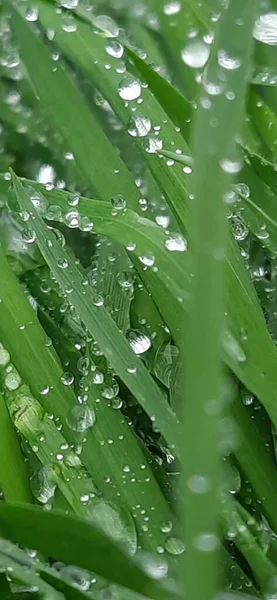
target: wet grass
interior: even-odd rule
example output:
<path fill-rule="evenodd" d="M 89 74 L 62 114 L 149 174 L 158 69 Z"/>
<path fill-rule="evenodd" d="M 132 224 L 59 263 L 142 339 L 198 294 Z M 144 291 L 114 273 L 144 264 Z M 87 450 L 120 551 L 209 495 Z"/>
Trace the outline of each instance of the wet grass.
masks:
<path fill-rule="evenodd" d="M 212 600 L 219 594 L 224 598 L 275 597 L 277 584 L 277 505 L 275 433 L 277 423 L 276 284 L 276 111 L 275 34 L 267 14 L 260 14 L 259 1 L 201 2 L 183 0 L 176 2 L 95 2 L 91 8 L 86 2 L 38 0 L 30 2 L 5 1 L 0 20 L 0 80 L 2 143 L 0 158 L 0 407 L 2 430 L 0 442 L 0 587 L 3 600 L 151 599 L 182 598 Z M 272 1 L 270 20 L 277 19 Z"/>

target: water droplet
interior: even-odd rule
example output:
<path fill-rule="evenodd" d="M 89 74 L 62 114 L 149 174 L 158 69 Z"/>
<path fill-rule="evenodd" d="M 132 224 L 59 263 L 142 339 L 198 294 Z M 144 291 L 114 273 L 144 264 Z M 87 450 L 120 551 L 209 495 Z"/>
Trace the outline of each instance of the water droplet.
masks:
<path fill-rule="evenodd" d="M 187 45 L 181 52 L 182 59 L 185 64 L 193 68 L 203 68 L 207 61 L 209 57 L 210 47 L 202 40 L 194 40 Z"/>
<path fill-rule="evenodd" d="M 124 52 L 124 48 L 122 44 L 120 42 L 113 40 L 115 41 L 111 41 L 106 47 L 106 50 L 107 54 L 114 57 L 115 58 L 120 58 L 122 57 Z"/>
<path fill-rule="evenodd" d="M 48 503 L 54 496 L 57 485 L 56 480 L 56 476 L 54 471 L 50 465 L 44 465 L 40 470 L 35 473 L 31 479 L 31 486 L 32 492 L 37 500 L 41 503 L 44 504 Z"/>
<path fill-rule="evenodd" d="M 58 259 L 57 264 L 58 267 L 62 269 L 64 269 L 68 267 L 68 263 L 67 259 L 63 258 L 62 259 Z"/>
<path fill-rule="evenodd" d="M 155 257 L 151 253 L 147 253 L 147 254 L 140 256 L 139 257 L 139 261 L 140 259 L 141 263 L 148 267 L 149 267 L 153 266 L 155 261 Z"/>
<path fill-rule="evenodd" d="M 74 377 L 72 373 L 68 372 L 66 372 L 61 376 L 61 380 L 62 382 L 65 386 L 69 386 L 72 385 L 74 381 Z"/>
<path fill-rule="evenodd" d="M 202 533 L 198 535 L 197 535 L 194 540 L 194 546 L 199 550 L 203 552 L 211 552 L 216 550 L 219 546 L 219 541 L 218 536 L 212 533 Z"/>
<path fill-rule="evenodd" d="M 125 76 L 119 85 L 118 90 L 118 92 L 120 96 L 123 100 L 129 101 L 137 99 L 140 96 L 141 92 L 141 85 L 139 81 L 133 77 L 131 76 Z"/>
<path fill-rule="evenodd" d="M 150 154 L 158 152 L 163 149 L 163 141 L 157 138 L 153 137 L 149 137 L 148 139 L 148 143 L 146 148 L 146 152 Z"/>
<path fill-rule="evenodd" d="M 163 523 L 161 527 L 162 534 L 163 533 L 170 533 L 172 529 L 172 522 L 170 521 Z"/>
<path fill-rule="evenodd" d="M 25 243 L 33 243 L 36 239 L 36 234 L 34 230 L 27 228 L 22 230 L 22 238 Z"/>
<path fill-rule="evenodd" d="M 183 553 L 185 549 L 185 547 L 183 543 L 179 538 L 171 536 L 165 542 L 164 546 L 166 550 L 169 554 L 175 555 L 179 555 Z"/>
<path fill-rule="evenodd" d="M 107 375 L 105 379 L 105 386 L 101 393 L 102 396 L 109 400 L 110 400 L 116 397 L 119 391 L 119 386 L 116 380 L 111 376 Z"/>
<path fill-rule="evenodd" d="M 140 114 L 138 114 L 131 117 L 131 118 L 128 125 L 128 132 L 131 136 L 136 137 L 145 137 L 150 132 L 151 128 L 151 120 L 148 118 Z"/>
<path fill-rule="evenodd" d="M 168 571 L 168 564 L 165 558 L 160 556 L 156 556 L 152 554 L 145 552 L 141 552 L 136 555 L 136 561 L 139 565 L 142 570 L 149 575 L 152 579 L 157 580 L 163 579 L 167 575 Z"/>
<path fill-rule="evenodd" d="M 105 35 L 105 37 L 110 38 L 117 37 L 119 33 L 119 29 L 118 26 L 114 20 L 110 17 L 106 15 L 98 15 L 94 20 L 94 25 L 101 29 Z"/>
<path fill-rule="evenodd" d="M 218 53 L 218 62 L 220 66 L 228 70 L 235 70 L 239 68 L 241 64 L 240 60 L 239 59 L 232 56 L 227 53 L 226 50 L 220 50 Z"/>
<path fill-rule="evenodd" d="M 235 174 L 239 173 L 242 167 L 242 163 L 241 160 L 223 159 L 220 163 L 222 169 L 227 173 L 231 174 Z"/>
<path fill-rule="evenodd" d="M 104 376 L 102 372 L 98 370 L 94 370 L 92 374 L 92 382 L 97 385 L 101 385 L 104 381 Z"/>
<path fill-rule="evenodd" d="M 187 243 L 184 237 L 180 234 L 174 233 L 176 234 L 171 234 L 166 238 L 165 243 L 165 247 L 170 251 L 175 251 L 182 252 L 187 250 Z"/>
<path fill-rule="evenodd" d="M 67 9 L 73 9 L 78 7 L 79 1 L 80 0 L 60 0 L 60 2 L 61 6 Z"/>
<path fill-rule="evenodd" d="M 255 39 L 263 43 L 270 45 L 277 45 L 277 12 L 271 12 L 260 16 L 256 21 L 254 28 L 253 35 Z"/>
<path fill-rule="evenodd" d="M 151 347 L 151 342 L 150 338 L 146 335 L 137 330 L 130 330 L 127 335 L 127 338 L 132 349 L 137 355 L 143 354 L 145 352 Z"/>
<path fill-rule="evenodd" d="M 73 430 L 81 433 L 85 431 L 94 425 L 96 418 L 95 414 L 93 410 L 87 406 L 83 405 L 75 405 L 70 411 L 67 417 L 67 423 L 69 427 Z"/>
<path fill-rule="evenodd" d="M 28 7 L 25 12 L 25 16 L 26 20 L 30 22 L 34 22 L 37 21 L 38 17 L 38 8 L 36 7 Z"/>
<path fill-rule="evenodd" d="M 8 390 L 13 391 L 17 389 L 21 384 L 21 379 L 19 375 L 15 369 L 12 370 L 12 371 L 6 374 L 5 379 L 5 386 L 6 386 Z"/>
<path fill-rule="evenodd" d="M 163 12 L 164 10 L 165 15 L 170 16 L 174 15 L 179 13 L 181 9 L 181 2 L 174 0 L 176 1 L 167 2 L 164 6 Z"/>
<path fill-rule="evenodd" d="M 8 351 L 3 347 L 1 343 L 0 344 L 0 365 L 3 367 L 7 365 L 10 361 L 10 355 Z"/>
<path fill-rule="evenodd" d="M 234 236 L 237 241 L 242 241 L 246 239 L 249 233 L 249 231 L 246 227 L 242 220 L 239 217 L 235 216 L 232 219 L 231 225 L 232 229 L 232 232 Z"/>
<path fill-rule="evenodd" d="M 91 574 L 82 569 L 75 566 L 65 566 L 61 568 L 60 573 L 60 577 L 71 583 L 70 584 L 74 587 L 84 592 L 86 592 L 89 590 L 91 582 Z"/>
<path fill-rule="evenodd" d="M 80 217 L 79 213 L 76 211 L 69 211 L 65 216 L 64 221 L 68 228 L 77 228 L 79 227 Z"/>
<path fill-rule="evenodd" d="M 111 202 L 114 209 L 118 211 L 123 210 L 126 208 L 126 202 L 125 198 L 121 195 L 120 194 L 112 198 Z"/>

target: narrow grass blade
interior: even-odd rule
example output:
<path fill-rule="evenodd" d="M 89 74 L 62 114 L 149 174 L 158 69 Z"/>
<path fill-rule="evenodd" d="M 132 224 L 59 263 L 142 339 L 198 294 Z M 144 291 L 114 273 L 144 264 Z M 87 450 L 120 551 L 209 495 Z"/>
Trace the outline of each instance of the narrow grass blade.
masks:
<path fill-rule="evenodd" d="M 218 548 L 219 544 L 218 505 L 218 489 L 220 477 L 220 462 L 218 448 L 219 415 L 221 411 L 222 373 L 220 361 L 221 349 L 221 332 L 223 327 L 225 263 L 224 258 L 228 240 L 226 195 L 229 191 L 234 171 L 239 167 L 235 138 L 239 131 L 243 117 L 243 108 L 250 68 L 252 30 L 258 4 L 250 0 L 241 5 L 240 0 L 232 0 L 221 17 L 218 30 L 205 76 L 205 82 L 202 88 L 194 124 L 193 145 L 194 164 L 191 189 L 194 200 L 191 218 L 190 238 L 193 249 L 194 275 L 190 305 L 190 319 L 185 358 L 186 375 L 182 417 L 184 435 L 183 450 L 183 464 L 184 522 L 186 545 L 184 580 L 185 591 L 190 600 L 202 598 L 209 600 L 213 598 L 218 586 Z M 218 57 L 223 48 L 227 56 L 235 56 L 239 67 L 228 70 L 218 65 Z M 220 85 L 222 80 L 233 95 L 231 103 L 223 92 L 213 96 L 210 85 Z M 205 482 L 204 493 L 199 493 L 195 488 L 198 477 Z M 232 38 L 227 34 L 232 27 Z M 199 365 L 201 365 L 201 377 L 199 377 Z"/>
<path fill-rule="evenodd" d="M 0 392 L 0 417 L 2 430 L 0 444 L 0 484 L 5 500 L 13 502 L 32 502 L 32 497 L 28 480 L 27 472 L 23 457 L 21 453 L 18 439 L 11 420 L 2 394 Z M 4 353 L 6 354 L 4 348 L 0 346 L 0 362 L 2 363 Z"/>
<path fill-rule="evenodd" d="M 29 509 L 16 504 L 0 504 L 0 521 L 5 537 L 24 546 L 34 548 L 47 555 L 58 555 L 60 560 L 89 570 L 104 577 L 108 580 L 123 586 L 155 600 L 161 600 L 168 598 L 169 591 L 163 589 L 160 584 L 149 577 L 136 562 L 126 555 L 103 534 L 95 527 L 87 521 L 55 512 L 48 513 L 36 508 Z"/>

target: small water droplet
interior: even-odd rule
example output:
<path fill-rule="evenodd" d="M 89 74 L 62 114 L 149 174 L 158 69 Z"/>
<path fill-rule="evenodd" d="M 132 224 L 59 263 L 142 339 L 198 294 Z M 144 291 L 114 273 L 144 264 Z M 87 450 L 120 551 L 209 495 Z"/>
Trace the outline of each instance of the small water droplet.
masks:
<path fill-rule="evenodd" d="M 125 198 L 121 195 L 120 194 L 112 198 L 111 202 L 114 209 L 118 211 L 123 210 L 126 208 L 126 202 Z"/>
<path fill-rule="evenodd" d="M 62 382 L 65 386 L 69 386 L 72 385 L 74 381 L 74 377 L 72 373 L 68 372 L 66 372 L 61 376 L 61 380 Z"/>
<path fill-rule="evenodd" d="M 240 60 L 239 59 L 234 57 L 227 53 L 227 51 L 223 49 L 218 52 L 218 62 L 220 66 L 228 70 L 235 70 L 239 68 L 241 64 Z"/>
<path fill-rule="evenodd" d="M 106 38 L 110 38 L 117 37 L 119 33 L 119 28 L 115 21 L 110 17 L 106 15 L 100 15 L 94 18 L 94 22 L 95 26 L 96 26 L 102 30 Z"/>
<path fill-rule="evenodd" d="M 181 9 L 181 2 L 179 1 L 173 0 L 175 1 L 168 2 L 164 5 L 164 9 L 163 10 L 165 15 L 170 16 L 174 15 L 179 13 Z"/>

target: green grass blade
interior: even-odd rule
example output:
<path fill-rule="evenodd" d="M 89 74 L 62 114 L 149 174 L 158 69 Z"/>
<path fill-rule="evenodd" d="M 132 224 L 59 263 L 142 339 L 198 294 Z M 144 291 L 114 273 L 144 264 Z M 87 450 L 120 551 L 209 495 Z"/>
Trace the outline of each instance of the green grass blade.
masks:
<path fill-rule="evenodd" d="M 185 358 L 186 374 L 185 387 L 186 393 L 182 411 L 184 438 L 183 446 L 184 468 L 183 476 L 184 502 L 184 520 L 186 547 L 184 578 L 185 591 L 190 600 L 202 598 L 209 600 L 213 598 L 218 586 L 218 549 L 219 545 L 218 506 L 218 488 L 220 477 L 220 463 L 217 443 L 222 389 L 220 356 L 224 306 L 223 294 L 224 288 L 224 254 L 228 243 L 227 226 L 227 205 L 224 199 L 230 188 L 233 170 L 239 167 L 235 138 L 239 131 L 243 117 L 243 108 L 250 68 L 252 29 L 258 4 L 250 0 L 242 5 L 240 0 L 232 0 L 222 16 L 205 77 L 206 85 L 202 88 L 194 124 L 193 139 L 193 150 L 194 162 L 191 191 L 194 198 L 191 220 L 190 238 L 194 253 L 194 277 L 190 308 L 190 319 Z M 239 68 L 227 70 L 218 66 L 218 54 L 223 48 L 228 56 L 235 56 L 239 62 Z M 231 103 L 223 93 L 213 95 L 209 93 L 209 84 L 220 85 L 222 78 L 233 95 Z M 204 493 L 197 493 L 192 482 L 199 477 L 207 483 Z M 209 402 L 216 403 L 216 409 L 209 410 Z M 227 34 L 232 27 L 232 38 Z M 201 367 L 201 377 L 199 377 L 199 363 Z"/>
<path fill-rule="evenodd" d="M 18 439 L 11 420 L 2 394 L 0 392 L 0 417 L 2 430 L 0 444 L 0 485 L 6 500 L 13 502 L 32 502 L 32 497 L 28 480 L 26 467 L 21 453 Z M 1 366 L 5 351 L 0 345 L 0 358 Z"/>
<path fill-rule="evenodd" d="M 162 395 L 141 361 L 135 355 L 109 315 L 102 303 L 93 303 L 93 299 L 85 290 L 83 284 L 83 276 L 67 253 L 60 247 L 52 233 L 48 230 L 41 217 L 34 207 L 20 181 L 13 174 L 13 184 L 19 206 L 32 215 L 32 225 L 36 234 L 38 245 L 53 274 L 64 291 L 71 288 L 71 283 L 74 279 L 75 285 L 70 295 L 70 301 L 74 306 L 81 319 L 92 335 L 121 379 L 129 388 L 151 418 L 155 417 L 155 423 L 170 445 L 176 448 L 176 452 L 179 453 L 179 432 L 176 418 Z M 58 266 L 63 264 L 65 268 Z"/>
<path fill-rule="evenodd" d="M 114 148 L 101 129 L 80 92 L 69 76 L 65 68 L 57 63 L 54 70 L 50 53 L 41 39 L 37 36 L 16 7 L 10 3 L 8 9 L 11 14 L 11 21 L 13 30 L 20 47 L 21 56 L 40 101 L 43 109 L 48 116 L 52 127 L 60 132 L 67 152 L 72 152 L 74 156 L 73 161 L 85 184 L 90 185 L 102 199 L 110 200 L 120 194 L 124 196 L 131 206 L 138 205 L 139 193 L 130 174 Z M 94 168 L 95 163 L 97 167 L 97 175 Z M 120 171 L 121 177 L 116 174 Z"/>
<path fill-rule="evenodd" d="M 110 541 L 102 532 L 87 521 L 53 511 L 49 513 L 37 508 L 28 509 L 19 505 L 0 504 L 0 521 L 5 537 L 23 546 L 32 547 L 47 555 L 58 555 L 60 560 L 94 572 L 110 581 L 118 584 L 156 600 L 168 598 L 168 591 L 163 590 L 162 586 L 149 577 L 136 563 L 123 553 L 121 549 Z"/>

